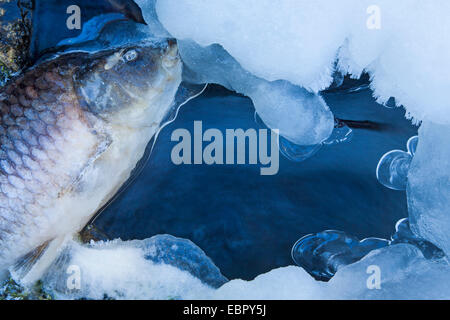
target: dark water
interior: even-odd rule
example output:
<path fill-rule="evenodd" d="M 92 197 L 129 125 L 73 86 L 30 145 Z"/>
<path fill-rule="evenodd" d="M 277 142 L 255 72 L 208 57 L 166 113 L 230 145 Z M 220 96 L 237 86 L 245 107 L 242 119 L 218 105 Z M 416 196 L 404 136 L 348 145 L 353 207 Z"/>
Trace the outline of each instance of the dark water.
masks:
<path fill-rule="evenodd" d="M 250 100 L 217 87 L 210 87 L 202 97 L 192 101 L 183 107 L 176 121 L 162 131 L 149 161 L 140 177 L 96 220 L 95 224 L 111 238 L 134 239 L 143 239 L 159 234 L 168 234 L 189 239 L 202 248 L 228 278 L 240 278 L 249 279 L 274 268 L 292 264 L 290 252 L 292 246 L 301 236 L 329 229 L 341 230 L 360 238 L 371 237 L 389 237 L 393 234 L 395 221 L 407 216 L 406 197 L 404 192 L 388 190 L 377 182 L 375 172 L 378 161 L 385 152 L 395 149 L 404 149 L 408 138 L 416 134 L 418 130 L 403 118 L 403 109 L 387 109 L 377 104 L 373 99 L 369 90 L 352 93 L 337 92 L 325 94 L 325 98 L 337 117 L 349 120 L 370 120 L 380 124 L 380 130 L 355 130 L 352 142 L 326 147 L 312 158 L 302 163 L 291 162 L 281 157 L 279 174 L 275 176 L 260 176 L 260 166 L 194 165 L 175 166 L 170 159 L 171 150 L 176 145 L 169 139 L 174 129 L 185 128 L 193 132 L 193 121 L 203 120 L 203 129 L 217 128 L 225 133 L 225 129 L 247 128 L 259 128 L 254 121 L 254 109 Z"/>

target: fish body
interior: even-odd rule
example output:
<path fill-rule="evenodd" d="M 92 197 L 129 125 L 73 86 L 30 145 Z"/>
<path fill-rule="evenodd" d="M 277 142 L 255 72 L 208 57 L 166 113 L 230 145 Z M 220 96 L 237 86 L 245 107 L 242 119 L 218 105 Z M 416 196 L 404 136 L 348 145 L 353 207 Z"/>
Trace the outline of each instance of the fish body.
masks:
<path fill-rule="evenodd" d="M 0 94 L 0 273 L 31 254 L 33 265 L 33 281 L 52 262 L 63 242 L 81 230 L 97 211 L 110 200 L 128 178 L 145 151 L 147 144 L 157 131 L 170 108 L 181 80 L 182 67 L 176 44 L 172 41 L 163 41 L 158 43 L 148 43 L 95 53 L 71 53 L 42 63 L 14 79 Z M 35 260 L 45 253 L 47 257 L 38 264 Z"/>

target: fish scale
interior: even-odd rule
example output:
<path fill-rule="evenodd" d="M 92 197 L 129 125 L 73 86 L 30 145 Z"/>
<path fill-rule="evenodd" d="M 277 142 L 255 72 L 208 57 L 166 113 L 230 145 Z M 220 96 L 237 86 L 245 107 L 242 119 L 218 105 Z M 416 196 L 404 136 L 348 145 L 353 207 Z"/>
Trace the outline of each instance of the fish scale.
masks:
<path fill-rule="evenodd" d="M 4 215 L 0 216 L 0 221 L 7 222 L 2 224 L 0 232 L 9 231 L 14 235 L 14 229 L 22 225 L 15 226 L 16 222 L 23 221 L 23 217 L 32 216 L 51 203 L 50 199 L 54 199 L 58 189 L 62 188 L 68 183 L 70 178 L 58 175 L 56 179 L 52 176 L 52 169 L 63 156 L 64 149 L 58 148 L 69 142 L 61 133 L 67 122 L 81 120 L 75 115 L 80 113 L 61 110 L 59 101 L 67 101 L 74 110 L 80 109 L 71 82 L 70 66 L 59 65 L 59 61 L 43 65 L 17 78 L 6 87 L 7 98 L 0 102 L 1 122 L 2 132 L 0 136 L 1 142 L 1 155 L 0 169 L 1 183 L 0 188 L 1 192 L 0 207 L 13 210 L 13 215 L 7 220 Z M 56 144 L 54 138 L 60 138 L 62 143 Z M 41 90 L 46 90 L 45 94 L 40 94 Z M 13 237 L 12 241 L 21 241 Z"/>

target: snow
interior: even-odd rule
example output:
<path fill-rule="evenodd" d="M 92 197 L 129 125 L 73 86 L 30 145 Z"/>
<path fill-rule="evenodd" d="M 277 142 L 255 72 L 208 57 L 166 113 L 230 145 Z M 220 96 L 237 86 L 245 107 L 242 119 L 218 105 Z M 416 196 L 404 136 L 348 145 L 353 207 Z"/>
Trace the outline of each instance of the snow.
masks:
<path fill-rule="evenodd" d="M 447 110 L 446 89 L 450 84 L 450 79 L 447 75 L 450 66 L 447 58 L 450 48 L 447 36 L 450 25 L 446 12 L 450 9 L 450 2 L 442 0 L 424 3 L 418 0 L 377 1 L 380 17 L 380 29 L 367 24 L 373 19 L 373 11 L 368 10 L 373 3 L 367 0 L 330 1 L 326 0 L 249 0 L 244 2 L 237 0 L 165 0 L 156 2 L 156 11 L 159 19 L 169 32 L 178 39 L 191 39 L 203 46 L 217 43 L 222 45 L 245 69 L 256 76 L 270 81 L 285 80 L 314 92 L 327 88 L 333 80 L 334 63 L 339 56 L 339 69 L 358 78 L 363 70 L 370 72 L 375 95 L 383 104 L 394 96 L 399 105 L 404 105 L 412 117 L 418 120 L 428 119 L 437 123 L 450 123 L 450 114 Z"/>
<path fill-rule="evenodd" d="M 238 1 L 157 1 L 157 13 L 160 20 L 173 36 L 182 39 L 192 39 L 204 46 L 219 42 L 245 69 L 259 77 L 272 81 L 284 79 L 315 91 L 325 88 L 332 81 L 333 64 L 336 57 L 336 50 L 345 40 L 346 32 L 335 26 L 344 25 L 346 16 L 344 11 L 345 4 L 330 6 L 330 1 L 286 1 L 252 0 L 244 2 Z M 318 23 L 317 15 L 327 11 L 327 18 Z M 324 41 L 316 41 L 320 37 Z M 176 14 L 178 19 L 172 19 Z"/>
<path fill-rule="evenodd" d="M 276 269 L 259 276 L 252 281 L 233 280 L 216 289 L 206 285 L 186 271 L 181 270 L 170 264 L 149 262 L 147 255 L 156 252 L 148 245 L 148 240 L 123 242 L 119 240 L 87 246 L 71 243 L 47 273 L 44 282 L 46 291 L 55 294 L 58 299 L 103 299 L 107 298 L 120 299 L 180 299 L 259 300 L 274 299 L 278 300 L 317 299 L 447 299 L 450 295 L 450 267 L 441 261 L 431 261 L 425 259 L 419 249 L 408 244 L 401 244 L 373 251 L 360 261 L 340 269 L 329 282 L 317 282 L 301 268 L 292 266 Z M 368 285 L 372 270 L 379 270 L 380 278 L 379 286 L 375 288 Z M 71 279 L 78 271 L 80 275 L 79 290 Z M 181 255 L 174 262 L 185 259 Z"/>
<path fill-rule="evenodd" d="M 206 282 L 215 286 L 223 284 L 226 280 L 208 257 L 197 247 L 189 241 L 165 235 L 161 235 L 146 240 L 124 241 L 119 240 L 81 245 L 72 241 L 67 244 L 59 257 L 52 265 L 43 278 L 46 291 L 54 293 L 58 299 L 78 299 L 82 298 L 93 299 L 192 299 L 200 295 L 206 295 L 213 290 Z"/>

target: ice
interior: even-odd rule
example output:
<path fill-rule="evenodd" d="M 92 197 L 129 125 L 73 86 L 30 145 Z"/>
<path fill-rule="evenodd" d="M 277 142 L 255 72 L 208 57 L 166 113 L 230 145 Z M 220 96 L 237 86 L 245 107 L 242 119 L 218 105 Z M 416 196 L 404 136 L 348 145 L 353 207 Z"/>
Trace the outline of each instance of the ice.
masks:
<path fill-rule="evenodd" d="M 150 32 L 151 35 L 155 37 L 166 38 L 170 35 L 168 32 L 162 25 L 158 19 L 157 14 L 155 9 L 155 5 L 157 0 L 135 0 L 134 2 L 141 8 L 144 19 L 148 25 L 148 27 L 139 25 L 140 30 L 142 30 L 146 32 Z"/>
<path fill-rule="evenodd" d="M 447 263 L 425 260 L 418 248 L 405 244 L 400 244 L 371 252 L 371 253 L 359 262 L 348 266 L 338 271 L 334 278 L 329 283 L 330 287 L 336 290 L 330 295 L 338 299 L 447 299 L 450 295 L 450 279 L 449 272 L 450 268 Z M 380 284 L 378 288 L 367 285 L 372 284 L 373 270 L 379 271 L 380 279 Z"/>
<path fill-rule="evenodd" d="M 409 244 L 399 244 L 373 251 L 355 264 L 340 267 L 333 279 L 326 283 L 317 281 L 301 268 L 292 266 L 273 270 L 266 274 L 261 275 L 252 281 L 233 280 L 216 289 L 206 285 L 186 271 L 180 270 L 181 264 L 154 263 L 148 256 L 163 260 L 166 255 L 163 251 L 177 250 L 178 241 L 163 235 L 160 241 L 135 241 L 124 242 L 119 240 L 85 246 L 72 242 L 68 245 L 43 279 L 45 292 L 50 293 L 59 299 L 231 299 L 251 300 L 256 299 L 383 299 L 446 299 L 450 294 L 450 266 L 441 260 L 435 261 L 425 259 L 419 249 Z M 375 289 L 367 284 L 371 281 L 371 270 L 378 270 L 380 283 Z M 158 242 L 164 245 L 158 249 Z M 183 257 L 179 255 L 174 261 Z"/>
<path fill-rule="evenodd" d="M 410 138 L 407 143 L 407 149 L 409 153 L 413 156 L 415 155 L 417 148 L 417 147 L 419 140 L 418 136 L 414 136 Z"/>
<path fill-rule="evenodd" d="M 336 56 L 336 49 L 345 41 L 346 31 L 338 27 L 346 24 L 344 10 L 345 4 L 331 5 L 329 1 L 285 1 L 251 0 L 244 3 L 237 1 L 169 1 L 157 1 L 157 13 L 160 20 L 172 35 L 180 39 L 191 39 L 203 46 L 219 43 L 247 70 L 259 77 L 272 81 L 283 79 L 315 91 L 327 88 L 332 81 L 333 65 Z M 317 20 L 317 13 L 327 12 L 327 19 Z M 324 41 L 313 41 L 320 38 Z"/>
<path fill-rule="evenodd" d="M 297 145 L 282 137 L 279 137 L 279 149 L 282 155 L 288 159 L 295 162 L 300 162 L 304 161 L 313 156 L 322 149 L 322 144 L 318 144 L 309 146 Z"/>
<path fill-rule="evenodd" d="M 300 266 L 317 280 L 328 281 L 336 274 L 336 272 L 344 267 L 360 260 L 374 250 L 389 246 L 401 244 L 410 244 L 418 248 L 426 259 L 435 260 L 441 260 L 445 263 L 447 258 L 442 250 L 430 242 L 423 239 L 414 234 L 410 228 L 409 219 L 405 218 L 398 221 L 395 227 L 395 233 L 390 240 L 377 238 L 367 238 L 361 241 L 355 237 L 347 234 L 341 231 L 329 230 L 315 234 L 307 235 L 302 238 L 293 246 L 292 253 L 292 257 L 296 264 Z"/>
<path fill-rule="evenodd" d="M 335 125 L 334 129 L 329 137 L 325 140 L 320 143 L 311 145 L 303 145 L 294 143 L 280 135 L 278 140 L 279 148 L 280 153 L 286 158 L 294 162 L 302 162 L 314 156 L 318 152 L 323 149 L 324 146 L 329 146 L 341 143 L 348 142 L 352 139 L 353 135 L 353 131 L 346 124 L 339 120 L 335 119 Z M 255 112 L 255 122 L 263 128 L 266 129 L 268 128 L 264 122 L 262 121 L 257 112 Z"/>
<path fill-rule="evenodd" d="M 307 235 L 298 241 L 294 246 L 292 250 L 292 257 L 296 264 L 302 267 L 317 280 L 326 281 L 330 280 L 341 267 L 355 262 L 366 256 L 369 252 L 389 245 L 389 241 L 376 238 L 368 238 L 361 241 L 355 237 L 350 236 L 340 231 L 329 230 L 316 234 Z"/>
<path fill-rule="evenodd" d="M 420 238 L 412 232 L 410 226 L 409 219 L 406 218 L 399 221 L 396 225 L 396 233 L 392 237 L 391 245 L 402 243 L 406 243 L 411 244 L 417 247 L 421 251 L 425 258 L 430 259 L 447 259 L 443 251 L 432 243 Z"/>
<path fill-rule="evenodd" d="M 344 121 L 337 119 L 335 119 L 335 127 L 331 135 L 322 143 L 325 145 L 332 145 L 350 141 L 353 137 L 353 131 Z"/>
<path fill-rule="evenodd" d="M 202 250 L 189 240 L 177 238 L 169 235 L 159 235 L 143 241 L 139 245 L 146 253 L 145 258 L 159 264 L 163 263 L 188 272 L 206 284 L 212 287 L 217 288 L 229 281 L 220 272 L 220 270 L 216 267 L 212 261 Z"/>
<path fill-rule="evenodd" d="M 354 77 L 359 77 L 364 70 L 370 73 L 375 96 L 384 104 L 393 96 L 397 104 L 405 106 L 410 116 L 418 120 L 428 119 L 437 123 L 450 123 L 446 91 L 450 84 L 448 73 L 450 63 L 447 58 L 450 51 L 450 44 L 447 40 L 447 32 L 450 28 L 446 13 L 450 8 L 450 3 L 445 0 L 424 3 L 418 0 L 377 1 L 375 8 L 370 0 L 347 0 L 336 2 L 325 0 L 298 0 L 294 1 L 254 0 L 245 1 L 233 0 L 166 0 L 156 2 L 156 9 L 159 19 L 167 30 L 178 39 L 191 39 L 203 46 L 219 43 L 238 61 L 243 68 L 256 76 L 270 81 L 285 80 L 317 93 L 330 86 L 333 81 L 335 61 L 339 57 L 339 70 L 344 74 L 349 73 Z M 381 21 L 377 26 L 377 13 Z"/>
<path fill-rule="evenodd" d="M 98 242 L 87 245 L 81 245 L 73 241 L 68 243 L 58 259 L 54 262 L 43 278 L 45 289 L 61 299 L 169 299 L 188 299 L 209 294 L 213 287 L 218 287 L 227 281 L 205 253 L 189 241 L 162 234 L 146 240 Z"/>
<path fill-rule="evenodd" d="M 407 152 L 399 150 L 394 150 L 387 153 L 381 158 L 377 167 L 376 172 L 378 181 L 386 187 L 395 190 L 399 190 L 403 191 L 406 190 L 409 170 L 411 165 L 411 162 L 416 152 L 419 139 L 419 136 L 413 136 L 408 141 L 406 146 Z"/>
<path fill-rule="evenodd" d="M 100 35 L 104 27 L 109 23 L 120 20 L 124 20 L 126 19 L 124 15 L 117 13 L 113 13 L 109 14 L 103 14 L 95 17 L 88 21 L 83 27 L 82 32 L 79 36 L 75 38 L 65 39 L 59 42 L 57 46 L 70 45 L 77 44 L 97 39 Z"/>
<path fill-rule="evenodd" d="M 182 58 L 186 68 L 185 79 L 195 83 L 217 83 L 251 98 L 259 116 L 269 128 L 280 130 L 280 135 L 298 145 L 316 145 L 321 143 L 329 137 L 333 129 L 334 123 L 334 117 L 323 99 L 318 95 L 310 92 L 287 81 L 275 81 L 271 82 L 257 77 L 244 70 L 237 61 L 219 45 L 212 45 L 204 48 L 191 41 L 180 41 L 179 45 Z"/>
<path fill-rule="evenodd" d="M 414 233 L 431 242 L 443 250 L 447 256 L 450 254 L 450 217 L 449 213 L 450 197 L 450 146 L 449 142 L 450 132 L 450 126 L 446 126 L 428 122 L 424 122 L 419 131 L 419 143 L 409 171 L 407 192 L 408 196 L 408 205 L 411 227 Z"/>
<path fill-rule="evenodd" d="M 243 92 L 251 98 L 259 115 L 270 129 L 278 129 L 283 137 L 299 145 L 313 145 L 321 143 L 331 135 L 334 125 L 334 117 L 323 99 L 319 96 L 309 92 L 304 89 L 285 81 L 277 81 L 269 83 L 263 81 L 253 89 Z"/>
<path fill-rule="evenodd" d="M 327 283 L 316 281 L 301 268 L 292 266 L 274 270 L 266 274 L 258 276 L 255 280 L 249 282 L 240 280 L 231 281 L 215 291 L 211 298 L 222 299 L 289 299 L 293 300 L 300 299 L 447 299 L 450 295 L 450 268 L 447 263 L 425 260 L 419 249 L 407 244 L 401 244 L 373 251 L 358 262 L 339 269 L 334 278 Z M 372 287 L 373 270 L 379 271 L 380 279 L 379 287 Z"/>
<path fill-rule="evenodd" d="M 407 179 L 408 173 L 412 159 L 411 154 L 400 150 L 394 150 L 387 153 L 381 158 L 376 171 L 378 181 L 382 184 L 388 188 L 395 190 L 406 190 Z"/>

